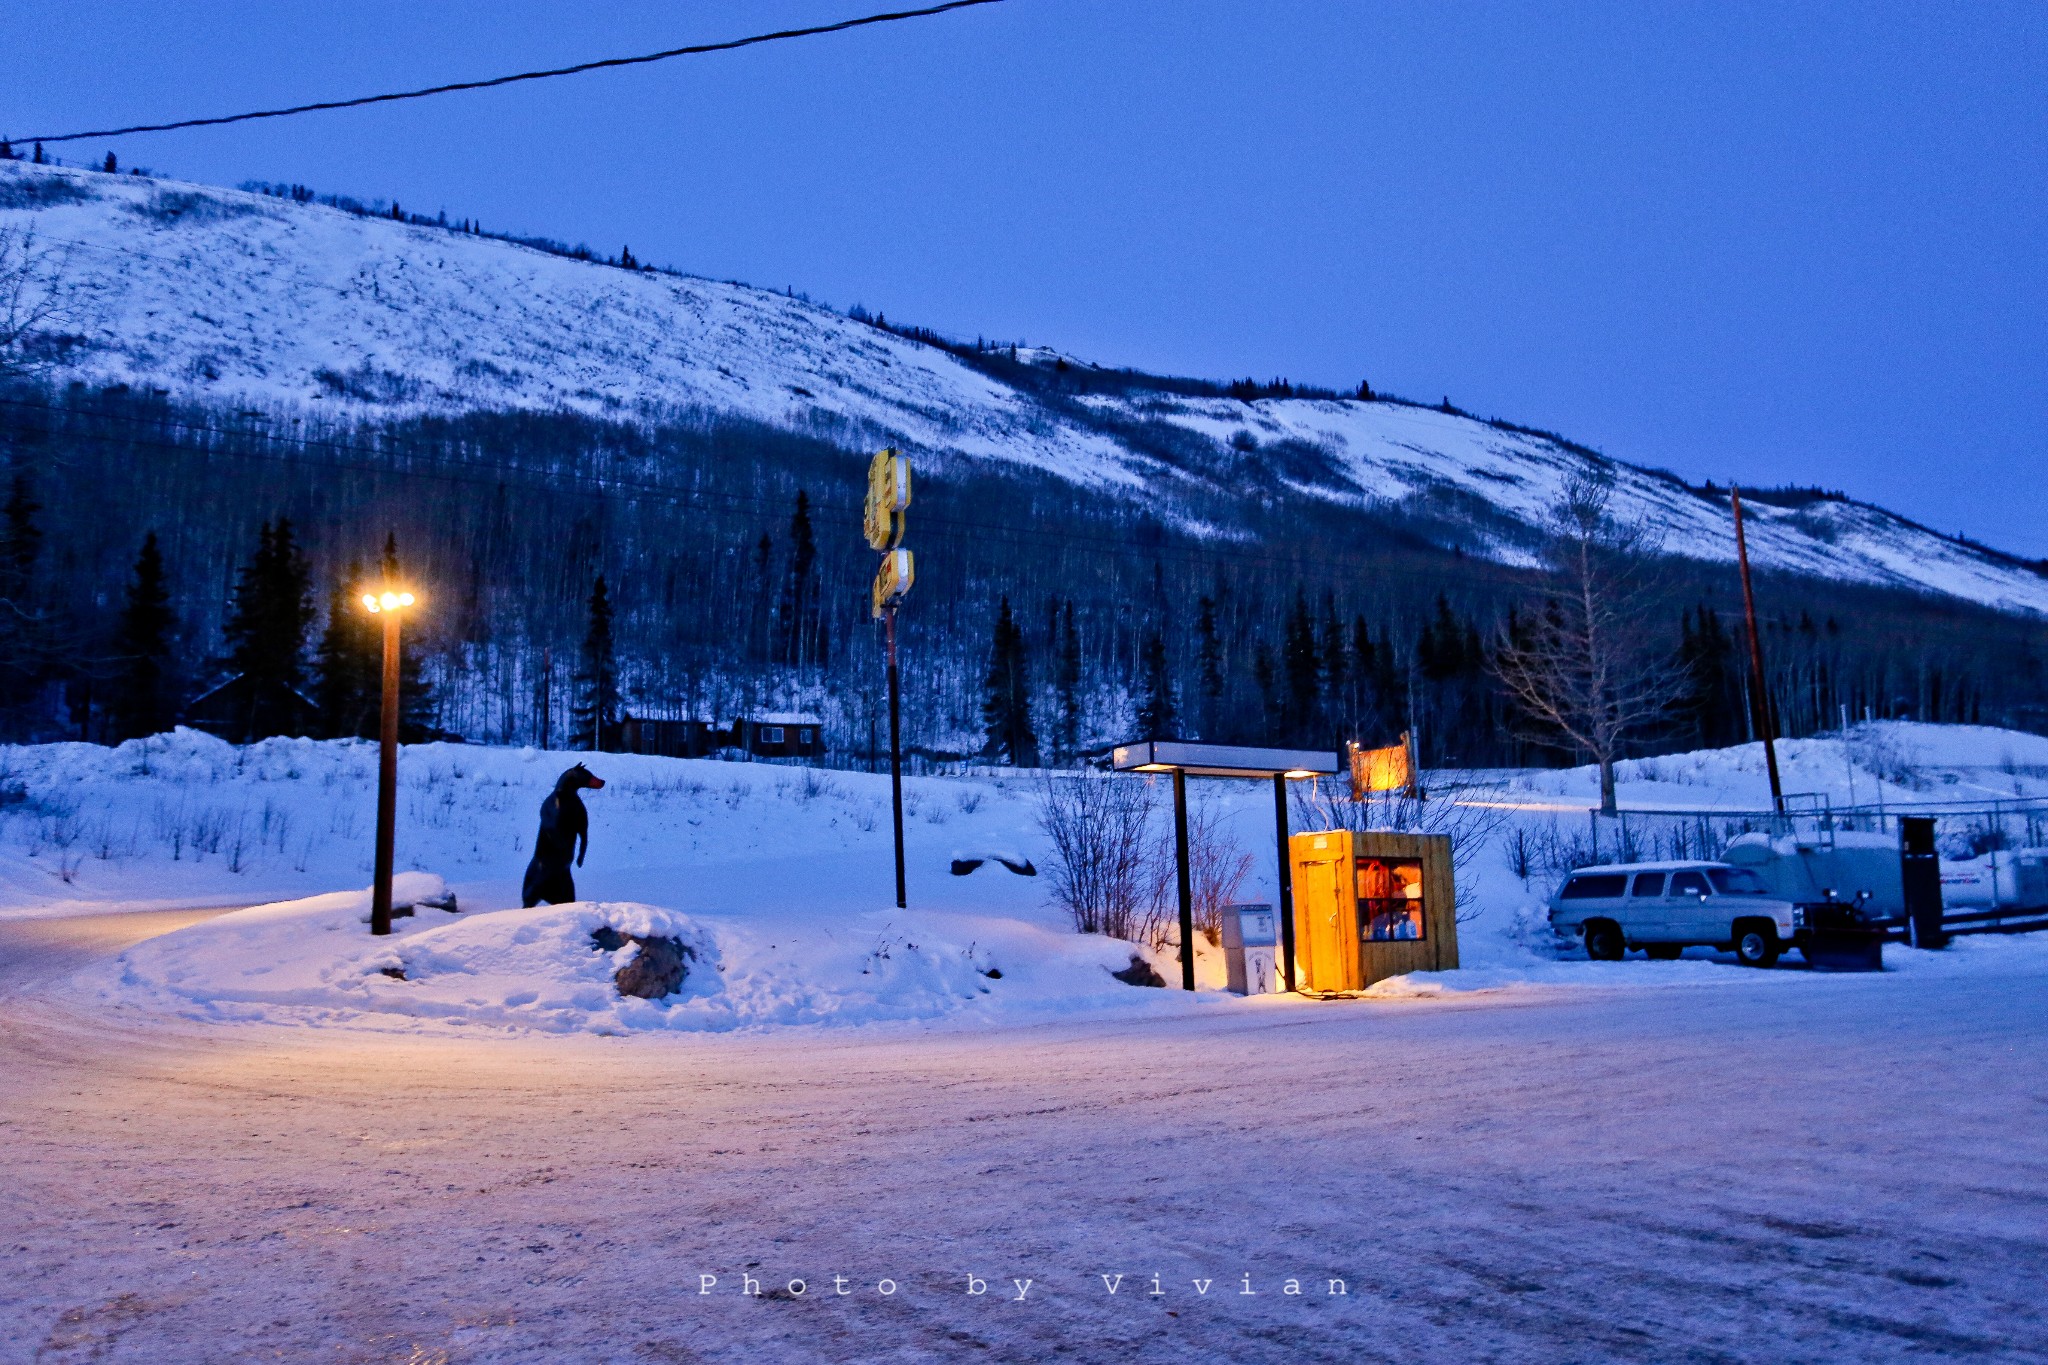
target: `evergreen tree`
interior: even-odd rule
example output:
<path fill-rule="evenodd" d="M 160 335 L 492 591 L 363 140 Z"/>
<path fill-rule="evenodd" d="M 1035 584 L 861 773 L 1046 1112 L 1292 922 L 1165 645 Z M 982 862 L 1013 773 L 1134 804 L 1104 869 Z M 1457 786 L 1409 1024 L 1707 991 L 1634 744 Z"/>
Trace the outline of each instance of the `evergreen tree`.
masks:
<path fill-rule="evenodd" d="M 171 728 L 173 713 L 169 675 L 172 636 L 176 623 L 157 537 L 153 531 L 147 533 L 137 558 L 118 625 L 115 645 L 119 671 L 112 721 L 115 742 L 157 734 Z"/>
<path fill-rule="evenodd" d="M 1346 732 L 1352 728 L 1346 705 L 1350 690 L 1351 663 L 1346 634 L 1333 597 L 1326 599 L 1321 644 L 1323 714 L 1336 742 L 1358 737 Z"/>
<path fill-rule="evenodd" d="M 1364 615 L 1355 616 L 1352 627 L 1350 680 L 1351 722 L 1360 742 L 1370 747 L 1383 746 L 1398 730 L 1395 700 L 1401 691 L 1394 650 L 1375 641 Z"/>
<path fill-rule="evenodd" d="M 1717 617 L 1703 602 L 1682 617 L 1678 664 L 1683 679 L 1680 695 L 1674 706 L 1675 717 L 1687 740 L 1701 747 L 1720 747 L 1739 742 L 1744 735 L 1742 682 L 1734 642 Z"/>
<path fill-rule="evenodd" d="M 16 470 L 10 479 L 8 499 L 0 513 L 0 600 L 13 605 L 19 611 L 26 608 L 35 567 L 44 536 L 36 521 L 36 515 L 42 508 L 33 495 L 31 482 L 26 471 Z"/>
<path fill-rule="evenodd" d="M 571 746 L 590 751 L 615 751 L 619 740 L 621 705 L 612 623 L 613 614 L 604 577 L 600 574 L 596 579 L 588 604 L 588 624 L 581 654 L 581 665 L 577 678 L 578 697 L 574 714 L 575 730 Z"/>
<path fill-rule="evenodd" d="M 1283 700 L 1282 727 L 1289 743 L 1312 744 L 1320 725 L 1319 706 L 1322 672 L 1314 620 L 1304 591 L 1297 587 L 1294 607 L 1286 623 L 1282 654 L 1285 690 Z"/>
<path fill-rule="evenodd" d="M 1142 699 L 1136 716 L 1140 737 L 1147 739 L 1179 739 L 1178 708 L 1174 692 L 1167 650 L 1161 632 L 1155 629 L 1147 636 L 1141 656 L 1142 678 Z"/>
<path fill-rule="evenodd" d="M 807 491 L 799 489 L 790 525 L 791 550 L 777 615 L 777 662 L 795 666 L 826 664 L 820 616 L 817 553 L 810 516 Z M 764 536 L 764 569 L 766 540 Z"/>
<path fill-rule="evenodd" d="M 1284 707 L 1276 665 L 1269 645 L 1262 639 L 1257 644 L 1254 653 L 1253 671 L 1254 683 L 1259 693 L 1264 715 L 1264 731 L 1267 736 L 1274 736 L 1280 733 L 1284 720 Z"/>
<path fill-rule="evenodd" d="M 982 709 L 986 740 L 985 752 L 1017 766 L 1037 766 L 1037 745 L 1030 714 L 1030 689 L 1026 646 L 1023 633 L 1015 622 L 1006 594 L 1001 599 L 992 638 Z"/>
<path fill-rule="evenodd" d="M 1417 635 L 1416 662 L 1421 676 L 1431 683 L 1444 684 L 1464 676 L 1478 660 L 1467 649 L 1468 635 L 1445 596 L 1440 594 L 1437 599 L 1434 616 Z"/>
<path fill-rule="evenodd" d="M 434 702 L 431 686 L 424 679 L 419 656 L 419 633 L 416 616 L 409 621 L 415 628 L 400 631 L 399 738 L 403 743 L 418 743 L 439 737 L 439 732 L 434 725 Z M 388 532 L 380 564 L 383 584 L 402 585 L 407 582 L 398 554 L 394 532 Z M 374 655 L 376 662 L 371 676 L 376 682 L 376 705 L 381 708 L 382 649 L 379 641 Z"/>
<path fill-rule="evenodd" d="M 1059 710 L 1058 725 L 1059 761 L 1071 764 L 1078 754 L 1082 729 L 1082 656 L 1073 600 L 1069 597 L 1060 610 L 1055 683 Z"/>
<path fill-rule="evenodd" d="M 43 536 L 35 518 L 41 507 L 34 498 L 27 472 L 17 469 L 12 475 L 5 507 L 0 509 L 0 706 L 17 706 L 26 703 L 46 677 L 50 663 L 49 622 L 36 592 L 35 571 Z"/>
<path fill-rule="evenodd" d="M 322 733 L 331 738 L 377 738 L 381 643 L 377 621 L 361 605 L 363 582 L 360 561 L 351 561 L 345 575 L 332 586 L 329 596 L 326 624 L 315 653 L 315 700 Z"/>
<path fill-rule="evenodd" d="M 236 728 L 244 743 L 287 732 L 302 718 L 303 705 L 298 695 L 303 679 L 306 635 L 313 618 L 309 565 L 296 543 L 289 519 L 281 518 L 274 524 L 263 523 L 255 556 L 241 571 L 224 632 L 230 647 L 229 663 L 242 680 L 238 692 L 244 710 Z"/>
<path fill-rule="evenodd" d="M 1216 600 L 1205 594 L 1199 599 L 1196 631 L 1198 716 L 1201 737 L 1214 742 L 1222 728 L 1225 686 L 1222 653 L 1216 618 Z"/>

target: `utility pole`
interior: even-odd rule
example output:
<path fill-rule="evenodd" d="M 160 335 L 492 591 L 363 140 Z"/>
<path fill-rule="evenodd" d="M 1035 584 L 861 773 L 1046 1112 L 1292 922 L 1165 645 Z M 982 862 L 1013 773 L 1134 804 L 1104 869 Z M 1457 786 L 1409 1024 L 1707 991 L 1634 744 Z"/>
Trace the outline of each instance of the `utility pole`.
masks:
<path fill-rule="evenodd" d="M 1172 770 L 1172 784 L 1176 849 L 1176 876 L 1182 984 L 1184 990 L 1192 992 L 1196 989 L 1194 928 L 1187 804 L 1184 767 L 1176 766 Z"/>
<path fill-rule="evenodd" d="M 387 586 L 381 594 L 363 594 L 362 601 L 366 610 L 382 617 L 383 657 L 380 721 L 380 755 L 371 930 L 373 937 L 391 934 L 399 705 L 401 680 L 400 609 L 414 605 L 415 595 Z"/>
<path fill-rule="evenodd" d="M 1764 665 L 1756 614 L 1739 488 L 1732 484 L 1730 488 L 1751 663 L 1752 683 L 1752 713 L 1755 726 L 1763 742 L 1774 809 L 1781 816 L 1784 812 L 1784 801 L 1779 769 L 1775 752 L 1775 716 L 1765 681 Z"/>
<path fill-rule="evenodd" d="M 899 668 L 896 641 L 896 605 L 892 603 L 886 607 L 885 624 L 889 721 L 890 764 L 896 905 L 900 909 L 907 907 L 900 744 Z"/>
<path fill-rule="evenodd" d="M 911 497 L 909 460 L 892 447 L 879 452 L 871 461 L 864 515 L 866 541 L 883 556 L 871 589 L 871 614 L 885 625 L 896 904 L 899 909 L 907 907 L 900 751 L 900 711 L 896 613 L 915 580 L 913 552 L 899 547 L 906 528 L 906 515 Z"/>

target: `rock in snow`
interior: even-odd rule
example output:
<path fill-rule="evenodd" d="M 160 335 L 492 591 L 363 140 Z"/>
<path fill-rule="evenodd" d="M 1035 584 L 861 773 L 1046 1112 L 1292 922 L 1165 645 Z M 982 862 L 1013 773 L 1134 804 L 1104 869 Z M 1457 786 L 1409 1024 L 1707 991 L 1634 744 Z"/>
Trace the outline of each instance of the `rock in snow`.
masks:
<path fill-rule="evenodd" d="M 629 947 L 635 950 L 628 961 L 614 973 L 614 981 L 620 996 L 644 999 L 659 999 L 675 993 L 683 984 L 692 950 L 679 939 L 667 936 L 643 936 L 622 934 L 608 926 L 603 926 L 591 933 L 591 940 L 600 951 L 616 954 Z"/>

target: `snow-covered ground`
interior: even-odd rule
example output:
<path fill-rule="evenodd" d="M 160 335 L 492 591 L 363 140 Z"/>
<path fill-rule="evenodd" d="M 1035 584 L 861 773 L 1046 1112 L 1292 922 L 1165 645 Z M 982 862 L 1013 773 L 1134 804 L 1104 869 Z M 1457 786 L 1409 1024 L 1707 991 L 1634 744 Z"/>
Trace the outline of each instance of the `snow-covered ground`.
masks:
<path fill-rule="evenodd" d="M 76 744 L 0 751 L 0 1246 L 0 1360 L 217 1365 L 279 1359 L 415 1365 L 863 1361 L 1248 1362 L 2043 1359 L 2041 1188 L 2048 1162 L 2036 1097 L 2048 1090 L 2048 935 L 1964 940 L 1940 954 L 1890 948 L 1882 976 L 1746 970 L 1703 950 L 1673 963 L 1557 961 L 1529 930 L 1548 879 L 1512 872 L 1513 831 L 1584 824 L 1590 773 L 1502 774 L 1464 794 L 1505 808 L 1462 874 L 1464 971 L 1404 978 L 1348 1003 L 1137 989 L 1108 979 L 1127 947 L 1074 934 L 1047 903 L 1042 878 L 946 871 L 954 856 L 1047 859 L 1026 774 L 911 780 L 910 914 L 892 908 L 885 780 L 862 774 L 601 755 L 583 903 L 521 911 L 514 902 L 536 805 L 570 755 L 432 745 L 404 752 L 399 933 L 373 941 L 364 930 L 374 750 L 360 744 L 275 741 L 241 750 L 187 732 L 109 751 Z M 1904 802 L 1968 793 L 2039 795 L 2048 781 L 2048 740 L 2005 732 L 1890 725 L 1788 747 L 1786 763 L 1810 789 Z M 1624 804 L 1750 806 L 1762 780 L 1749 750 L 1630 764 Z M 696 955 L 682 995 L 665 1004 L 617 998 L 588 932 L 600 924 L 682 938 Z M 1213 791 L 1270 896 L 1270 793 L 1217 781 Z M 227 914 L 134 906 L 267 904 Z M 425 903 L 447 885 L 461 897 L 456 913 Z"/>
<path fill-rule="evenodd" d="M 1 1360 L 158 1365 L 324 1360 L 359 1365 L 808 1365 L 812 1362 L 1172 1363 L 2038 1360 L 2048 1356 L 2040 1096 L 2048 1093 L 2048 962 L 2026 942 L 1969 943 L 1926 972 L 1912 953 L 1882 977 L 1723 970 L 1721 989 L 1657 989 L 1657 964 L 1607 964 L 1615 986 L 1598 992 L 1519 987 L 1437 1001 L 1296 1002 L 1157 1018 L 1077 1017 L 1003 1029 L 880 1029 L 629 1036 L 217 1026 L 33 987 L 66 965 L 93 969 L 159 918 L 113 916 L 0 922 Z"/>
<path fill-rule="evenodd" d="M 573 410 L 627 421 L 697 410 L 818 434 L 852 452 L 891 442 L 917 453 L 1027 467 L 1168 513 L 1189 478 L 1238 496 L 1249 481 L 1351 505 L 1401 506 L 1457 526 L 1461 550 L 1525 563 L 1544 512 L 1587 458 L 1555 442 L 1430 409 L 1353 401 L 1184 399 L 1164 394 L 1089 398 L 1082 409 L 1046 403 L 934 348 L 793 297 L 733 283 L 617 269 L 466 234 L 231 190 L 0 161 L 0 228 L 28 229 L 63 262 L 70 332 L 87 339 L 66 361 L 62 377 L 163 389 L 180 396 L 348 417 L 481 410 Z M 1925 589 L 2009 609 L 2048 613 L 2048 577 L 1864 503 L 1825 501 L 1794 509 L 1753 504 L 1749 551 L 1761 565 L 1846 580 Z M 1735 555 L 1725 508 L 1660 472 L 1614 461 L 1616 514 L 1656 525 L 1667 552 L 1721 563 Z M 1207 462 L 1166 464 L 1126 437 L 1154 425 L 1210 442 Z"/>
<path fill-rule="evenodd" d="M 1049 869 L 1052 853 L 1037 821 L 1040 774 L 1012 773 L 907 779 L 909 910 L 894 908 L 887 786 L 883 775 L 625 755 L 586 756 L 608 785 L 586 796 L 594 832 L 576 906 L 516 908 L 538 805 L 572 755 L 440 743 L 405 749 L 400 766 L 401 903 L 452 888 L 459 912 L 422 907 L 385 940 L 365 935 L 376 751 L 369 743 L 275 740 L 244 748 L 182 730 L 115 749 L 76 744 L 0 749 L 0 918 L 191 906 L 261 906 L 139 945 L 91 987 L 102 997 L 200 1018 L 425 1030 L 483 1026 L 552 1032 L 721 1031 L 791 1025 L 1006 1025 L 1060 1016 L 1153 1015 L 1272 1007 L 1221 994 L 1221 956 L 1201 946 L 1197 995 L 1134 988 L 1110 976 L 1140 950 L 1118 940 L 1076 934 L 1040 877 L 1015 875 L 999 859 Z M 1616 838 L 1588 826 L 1598 787 L 1589 770 L 1440 775 L 1438 805 L 1467 836 L 1459 870 L 1461 971 L 1382 982 L 1381 997 L 1484 991 L 1735 984 L 1747 974 L 1705 949 L 1679 962 L 1627 966 L 1558 960 L 1542 904 L 1587 837 Z M 1838 805 L 2048 797 L 2048 738 L 1983 728 L 1884 723 L 1780 746 L 1788 787 Z M 1769 802 L 1758 745 L 1630 762 L 1621 769 L 1622 805 L 1636 811 L 1755 811 Z M 592 946 L 601 927 L 677 938 L 692 950 L 685 989 L 660 1003 L 620 998 L 608 988 L 619 959 Z M 1241 899 L 1274 899 L 1274 835 L 1268 791 L 1255 783 L 1196 782 L 1197 800 L 1216 806 L 1221 834 L 1253 858 Z M 1938 970 L 1967 970 L 1985 949 L 1973 946 Z M 1166 954 L 1144 949 L 1170 980 L 1176 971 Z M 951 874 L 955 860 L 981 861 L 969 876 Z M 1802 972 L 1773 978 L 1808 990 Z"/>

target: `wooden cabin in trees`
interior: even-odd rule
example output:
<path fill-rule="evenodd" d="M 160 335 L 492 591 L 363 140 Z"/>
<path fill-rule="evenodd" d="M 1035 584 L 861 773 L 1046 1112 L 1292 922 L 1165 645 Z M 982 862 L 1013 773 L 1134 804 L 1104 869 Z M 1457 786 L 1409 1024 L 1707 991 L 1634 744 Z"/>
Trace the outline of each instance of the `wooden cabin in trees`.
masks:
<path fill-rule="evenodd" d="M 736 719 L 730 742 L 754 758 L 822 758 L 826 752 L 822 719 L 812 713 L 782 713 L 766 712 Z"/>

